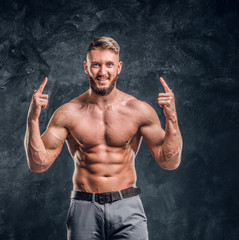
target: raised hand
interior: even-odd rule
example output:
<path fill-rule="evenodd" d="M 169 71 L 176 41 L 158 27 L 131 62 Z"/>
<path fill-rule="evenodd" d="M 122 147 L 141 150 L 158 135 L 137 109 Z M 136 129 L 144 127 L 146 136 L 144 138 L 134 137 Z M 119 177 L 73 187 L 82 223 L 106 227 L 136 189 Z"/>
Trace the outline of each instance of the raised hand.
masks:
<path fill-rule="evenodd" d="M 158 102 L 159 106 L 164 108 L 164 114 L 167 119 L 173 119 L 176 117 L 175 100 L 174 95 L 172 91 L 168 86 L 162 77 L 160 77 L 160 81 L 165 91 L 165 93 L 159 93 L 158 96 Z"/>
<path fill-rule="evenodd" d="M 37 120 L 39 117 L 42 109 L 46 108 L 48 103 L 48 95 L 46 94 L 42 94 L 43 91 L 48 79 L 46 76 L 42 83 L 37 90 L 34 90 L 34 94 L 33 94 L 31 103 L 29 111 L 28 118 L 32 120 Z"/>

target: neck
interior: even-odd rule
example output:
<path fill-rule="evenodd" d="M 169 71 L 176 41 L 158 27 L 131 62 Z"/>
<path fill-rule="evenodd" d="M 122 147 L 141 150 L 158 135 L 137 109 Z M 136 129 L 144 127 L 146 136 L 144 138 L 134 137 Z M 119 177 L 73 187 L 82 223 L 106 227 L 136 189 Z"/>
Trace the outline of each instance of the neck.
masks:
<path fill-rule="evenodd" d="M 119 96 L 119 90 L 115 88 L 108 94 L 104 96 L 99 95 L 92 91 L 91 87 L 88 91 L 89 99 L 90 103 L 96 104 L 97 105 L 103 108 L 113 104 L 115 102 L 116 102 Z"/>

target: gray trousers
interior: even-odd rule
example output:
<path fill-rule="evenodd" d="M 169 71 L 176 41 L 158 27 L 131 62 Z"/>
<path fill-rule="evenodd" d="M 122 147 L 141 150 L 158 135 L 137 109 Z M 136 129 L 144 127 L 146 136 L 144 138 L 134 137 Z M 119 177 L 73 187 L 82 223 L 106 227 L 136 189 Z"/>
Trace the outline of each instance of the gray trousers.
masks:
<path fill-rule="evenodd" d="M 70 207 L 67 216 L 67 239 L 70 240 L 118 240 L 124 239 L 133 240 L 148 240 L 147 220 L 140 197 L 139 195 L 123 199 L 110 203 L 100 204 L 97 202 L 93 202 L 81 200 L 71 199 Z"/>

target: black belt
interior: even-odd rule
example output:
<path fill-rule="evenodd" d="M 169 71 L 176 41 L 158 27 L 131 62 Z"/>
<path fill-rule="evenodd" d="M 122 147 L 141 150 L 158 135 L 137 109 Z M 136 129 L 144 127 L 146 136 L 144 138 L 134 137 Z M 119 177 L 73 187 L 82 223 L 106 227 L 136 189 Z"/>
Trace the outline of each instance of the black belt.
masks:
<path fill-rule="evenodd" d="M 92 193 L 76 191 L 72 191 L 71 194 L 71 199 L 83 200 L 88 201 L 95 201 L 101 204 L 107 203 L 115 201 L 122 199 L 123 198 L 127 198 L 135 196 L 141 193 L 141 189 L 139 188 L 130 187 L 130 188 L 125 189 L 118 191 L 112 192 L 96 193 Z M 121 195 L 120 197 L 120 193 L 121 191 Z"/>

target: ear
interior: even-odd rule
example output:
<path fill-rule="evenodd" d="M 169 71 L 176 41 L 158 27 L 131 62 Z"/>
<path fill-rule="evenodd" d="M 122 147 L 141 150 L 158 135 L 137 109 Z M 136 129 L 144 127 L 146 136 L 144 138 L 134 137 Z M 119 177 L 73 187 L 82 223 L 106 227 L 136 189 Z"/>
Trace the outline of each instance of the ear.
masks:
<path fill-rule="evenodd" d="M 88 70 L 88 66 L 86 61 L 84 61 L 84 70 L 86 74 L 89 74 Z"/>
<path fill-rule="evenodd" d="M 119 61 L 118 68 L 118 74 L 120 74 L 122 67 L 122 63 L 123 65 L 122 61 Z"/>

